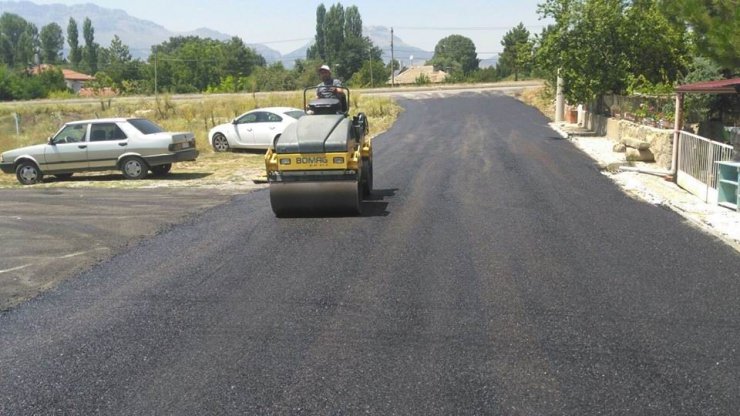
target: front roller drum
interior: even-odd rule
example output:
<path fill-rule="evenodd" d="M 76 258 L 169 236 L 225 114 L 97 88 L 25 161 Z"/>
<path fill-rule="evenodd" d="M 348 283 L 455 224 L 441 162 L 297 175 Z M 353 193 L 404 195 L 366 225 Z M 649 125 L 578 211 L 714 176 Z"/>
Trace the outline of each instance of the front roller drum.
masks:
<path fill-rule="evenodd" d="M 273 212 L 279 217 L 294 216 L 329 215 L 348 214 L 355 215 L 361 213 L 360 185 L 356 179 L 351 181 L 323 181 L 301 182 L 270 182 L 270 200 Z"/>

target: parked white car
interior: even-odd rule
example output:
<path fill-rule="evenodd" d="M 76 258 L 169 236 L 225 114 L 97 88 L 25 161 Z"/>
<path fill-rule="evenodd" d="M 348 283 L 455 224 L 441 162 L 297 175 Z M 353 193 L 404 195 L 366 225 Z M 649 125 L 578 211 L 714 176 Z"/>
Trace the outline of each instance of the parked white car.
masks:
<path fill-rule="evenodd" d="M 143 179 L 150 171 L 156 175 L 163 175 L 169 172 L 174 162 L 195 160 L 198 155 L 195 142 L 195 135 L 191 132 L 166 132 L 159 126 L 149 120 L 140 118 L 110 118 L 78 121 L 67 123 L 53 136 L 49 138 L 47 143 L 15 149 L 4 152 L 0 156 L 0 170 L 6 173 L 14 173 L 21 184 L 28 185 L 40 182 L 47 173 L 60 178 L 69 178 L 74 172 L 89 171 L 120 170 L 126 179 Z"/>
<path fill-rule="evenodd" d="M 269 107 L 249 111 L 237 117 L 230 122 L 213 127 L 208 134 L 210 145 L 218 152 L 223 152 L 233 149 L 268 149 L 287 126 L 295 122 L 306 113 L 302 110 L 289 107 Z"/>

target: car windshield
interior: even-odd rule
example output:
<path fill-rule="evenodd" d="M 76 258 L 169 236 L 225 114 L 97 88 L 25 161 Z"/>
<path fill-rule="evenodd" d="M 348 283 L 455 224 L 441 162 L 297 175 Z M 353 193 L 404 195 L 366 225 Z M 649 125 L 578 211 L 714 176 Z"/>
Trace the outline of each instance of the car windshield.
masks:
<path fill-rule="evenodd" d="M 149 120 L 145 119 L 129 119 L 129 123 L 139 130 L 142 134 L 146 135 L 150 134 L 159 133 L 165 131 L 164 129 Z"/>
<path fill-rule="evenodd" d="M 289 111 L 285 113 L 287 115 L 295 119 L 298 119 L 304 115 L 305 115 L 305 111 L 295 110 L 293 111 Z"/>

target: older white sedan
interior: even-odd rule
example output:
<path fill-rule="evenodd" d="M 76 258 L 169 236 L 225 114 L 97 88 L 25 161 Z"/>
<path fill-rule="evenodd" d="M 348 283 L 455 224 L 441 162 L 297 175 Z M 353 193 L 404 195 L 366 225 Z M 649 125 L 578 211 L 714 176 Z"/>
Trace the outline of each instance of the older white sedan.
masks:
<path fill-rule="evenodd" d="M 269 107 L 249 111 L 235 118 L 231 122 L 215 126 L 208 132 L 209 142 L 216 152 L 223 152 L 236 148 L 245 149 L 268 149 L 288 125 L 294 123 L 306 113 L 302 110 L 289 107 Z"/>
<path fill-rule="evenodd" d="M 62 178 L 70 177 L 74 172 L 91 171 L 120 170 L 126 179 L 143 179 L 150 171 L 156 175 L 163 175 L 169 172 L 174 162 L 195 160 L 198 155 L 195 143 L 195 135 L 191 132 L 166 132 L 161 127 L 146 119 L 136 118 L 109 118 L 78 121 L 67 123 L 53 136 L 49 138 L 47 143 L 10 150 L 2 153 L 0 157 L 0 169 L 6 173 L 15 173 L 20 184 L 29 185 L 41 181 L 44 175 L 49 174 Z"/>

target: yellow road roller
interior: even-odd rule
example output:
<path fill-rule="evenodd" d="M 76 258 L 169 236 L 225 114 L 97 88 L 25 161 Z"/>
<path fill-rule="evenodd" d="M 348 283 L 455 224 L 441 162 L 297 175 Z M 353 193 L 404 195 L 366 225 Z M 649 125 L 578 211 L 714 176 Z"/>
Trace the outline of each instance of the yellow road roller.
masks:
<path fill-rule="evenodd" d="M 343 214 L 361 214 L 361 200 L 370 195 L 373 187 L 372 142 L 366 136 L 368 132 L 368 120 L 363 112 L 353 116 L 349 115 L 350 90 L 345 88 L 345 93 L 336 98 L 318 98 L 307 102 L 307 92 L 315 88 L 305 88 L 304 93 L 304 108 L 308 108 L 305 115 L 287 127 L 268 150 L 265 156 L 266 169 L 272 209 L 277 217 Z"/>

